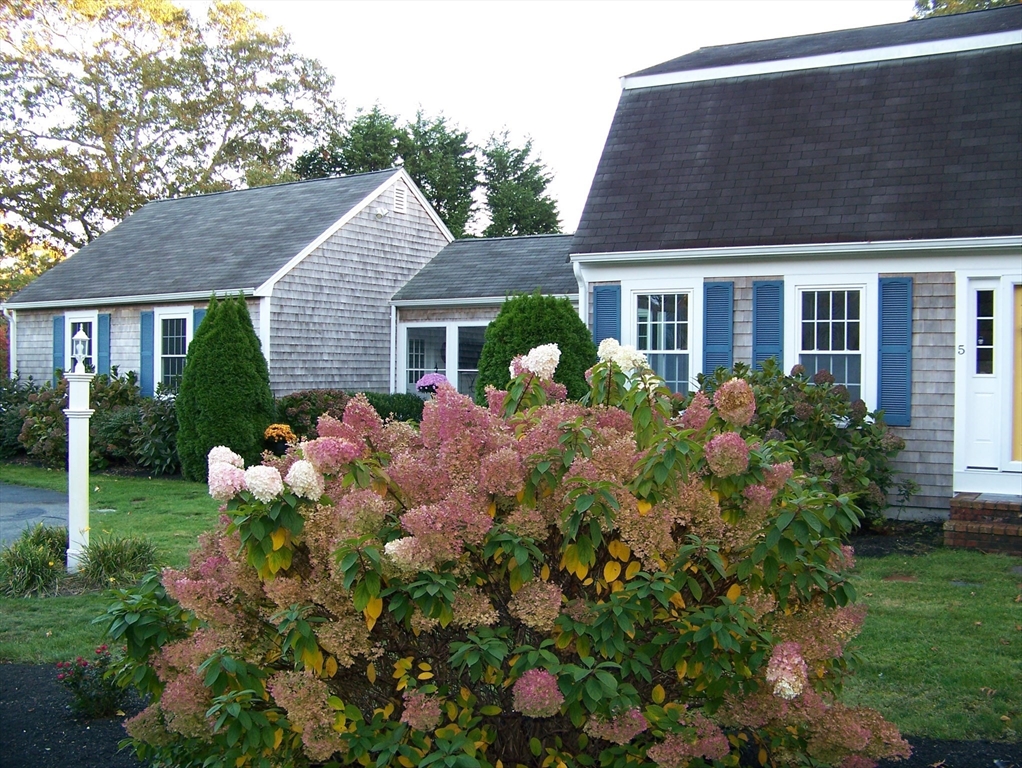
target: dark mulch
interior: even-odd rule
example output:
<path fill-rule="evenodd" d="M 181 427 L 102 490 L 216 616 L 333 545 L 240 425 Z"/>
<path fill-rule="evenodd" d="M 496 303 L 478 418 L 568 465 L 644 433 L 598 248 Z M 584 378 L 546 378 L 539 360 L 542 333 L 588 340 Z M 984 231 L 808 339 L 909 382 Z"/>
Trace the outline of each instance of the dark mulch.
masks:
<path fill-rule="evenodd" d="M 50 665 L 0 664 L 0 764 L 5 768 L 142 768 L 130 751 L 118 751 L 117 745 L 125 736 L 121 717 L 85 722 L 74 720 L 68 708 L 70 697 L 56 681 L 56 670 Z M 944 741 L 908 737 L 914 754 L 908 761 L 883 761 L 880 768 L 1022 768 L 1022 744 L 967 741 Z M 854 536 L 852 542 L 858 557 L 876 557 L 894 554 L 922 554 L 942 545 L 941 523 L 917 523 L 895 522 L 882 531 L 871 531 Z M 136 708 L 126 710 L 126 716 L 132 716 Z"/>

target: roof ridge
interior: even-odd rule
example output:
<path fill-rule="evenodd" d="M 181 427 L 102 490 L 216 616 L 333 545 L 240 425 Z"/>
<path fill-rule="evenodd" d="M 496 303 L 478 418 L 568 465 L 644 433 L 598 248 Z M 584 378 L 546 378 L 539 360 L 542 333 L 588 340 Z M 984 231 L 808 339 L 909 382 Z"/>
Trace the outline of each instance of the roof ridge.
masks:
<path fill-rule="evenodd" d="M 176 197 L 170 197 L 158 198 L 148 201 L 145 206 L 153 203 L 172 202 L 224 195 L 265 189 L 299 185 L 352 179 L 401 171 L 404 167 L 393 167 L 393 168 L 355 174 L 322 177 L 310 179 L 302 179 L 291 181 L 268 184 L 251 187 L 234 188 L 212 192 L 184 195 Z"/>
<path fill-rule="evenodd" d="M 454 240 L 451 244 L 465 242 L 495 241 L 500 240 L 508 241 L 515 240 L 521 240 L 531 238 L 543 238 L 572 237 L 574 233 L 539 233 L 535 234 L 510 236 L 472 237 L 465 237 Z"/>

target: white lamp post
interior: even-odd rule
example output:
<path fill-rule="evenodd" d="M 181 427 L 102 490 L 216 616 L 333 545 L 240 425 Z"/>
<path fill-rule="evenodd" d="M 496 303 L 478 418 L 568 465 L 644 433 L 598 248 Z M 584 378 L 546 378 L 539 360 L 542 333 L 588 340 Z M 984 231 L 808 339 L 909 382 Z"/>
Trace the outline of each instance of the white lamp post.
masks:
<path fill-rule="evenodd" d="M 72 357 L 75 361 L 74 372 L 64 374 L 69 383 L 69 407 L 63 411 L 68 418 L 68 492 L 69 502 L 67 566 L 69 572 L 77 571 L 80 560 L 89 542 L 89 420 L 94 411 L 89 408 L 90 383 L 95 374 L 85 372 L 84 360 L 89 356 L 89 338 L 82 328 L 72 337 Z"/>

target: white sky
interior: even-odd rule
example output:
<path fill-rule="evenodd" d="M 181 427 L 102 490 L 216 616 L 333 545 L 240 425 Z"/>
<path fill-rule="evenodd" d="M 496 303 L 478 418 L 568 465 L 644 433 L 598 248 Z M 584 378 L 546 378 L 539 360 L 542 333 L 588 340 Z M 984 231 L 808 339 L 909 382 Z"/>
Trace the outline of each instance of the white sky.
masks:
<path fill-rule="evenodd" d="M 527 135 L 555 178 L 548 190 L 558 202 L 564 232 L 576 229 L 620 93 L 619 77 L 702 47 L 904 21 L 912 15 L 913 0 L 698 0 L 674 1 L 565 0 L 467 1 L 244 0 L 246 5 L 266 15 L 271 25 L 283 27 L 300 53 L 318 59 L 336 79 L 335 97 L 343 101 L 348 118 L 378 102 L 384 110 L 408 120 L 420 106 L 431 116 L 441 112 L 482 145 L 491 133 L 507 127 L 516 144 Z"/>

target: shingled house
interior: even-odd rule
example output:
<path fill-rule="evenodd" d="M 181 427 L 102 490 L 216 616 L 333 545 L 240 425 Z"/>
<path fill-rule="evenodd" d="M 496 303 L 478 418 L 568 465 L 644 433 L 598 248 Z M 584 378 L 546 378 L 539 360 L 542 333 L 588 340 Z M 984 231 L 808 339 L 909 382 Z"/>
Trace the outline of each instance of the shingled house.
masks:
<path fill-rule="evenodd" d="M 568 235 L 537 235 L 520 237 L 464 239 L 449 244 L 392 297 L 394 323 L 393 392 L 415 392 L 415 382 L 427 372 L 441 372 L 464 394 L 473 395 L 485 330 L 508 296 L 536 291 L 569 299 L 577 306 L 578 285 L 568 258 L 572 237 Z"/>
<path fill-rule="evenodd" d="M 953 493 L 1022 494 L 1022 16 L 1022 6 L 853 30 L 706 48 L 628 76 L 571 250 L 579 281 L 582 317 L 589 317 L 597 341 L 610 335 L 639 347 L 675 390 L 686 390 L 701 371 L 777 357 L 787 370 L 799 362 L 811 372 L 826 368 L 871 408 L 881 408 L 907 443 L 898 467 L 922 486 L 911 504 L 934 515 L 946 515 Z"/>
<path fill-rule="evenodd" d="M 388 391 L 390 382 L 391 295 L 454 238 L 404 170 L 394 170 L 151 202 L 17 293 L 5 305 L 11 321 L 11 370 L 48 382 L 56 370 L 70 367 L 70 338 L 81 328 L 90 336 L 93 366 L 100 372 L 136 370 L 145 395 L 162 385 L 173 389 L 179 381 L 187 348 L 211 295 L 244 295 L 269 365 L 272 390 L 278 395 L 309 388 Z"/>

